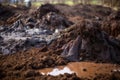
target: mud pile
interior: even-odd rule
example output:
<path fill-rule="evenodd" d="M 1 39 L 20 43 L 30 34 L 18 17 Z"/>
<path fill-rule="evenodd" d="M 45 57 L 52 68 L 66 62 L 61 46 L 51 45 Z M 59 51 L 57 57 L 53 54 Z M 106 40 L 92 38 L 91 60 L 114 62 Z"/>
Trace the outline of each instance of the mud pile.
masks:
<path fill-rule="evenodd" d="M 49 45 L 51 42 L 59 37 L 59 33 L 51 30 L 48 27 L 48 29 L 44 27 L 45 28 L 40 27 L 36 28 L 35 26 L 30 23 L 25 25 L 22 25 L 21 20 L 18 20 L 15 24 L 10 27 L 1 26 L 0 29 L 1 33 L 0 34 L 1 37 L 0 42 L 1 42 L 0 51 L 1 53 L 6 54 L 15 53 L 21 50 L 26 50 L 32 47 L 39 47 L 39 48 L 45 45 Z M 35 28 L 30 28 L 33 27 Z"/>
<path fill-rule="evenodd" d="M 117 12 L 113 12 L 109 17 L 108 15 L 107 20 L 104 20 L 102 24 L 102 29 L 108 33 L 110 35 L 116 37 L 120 34 L 120 23 L 119 25 L 120 21 L 120 11 L 115 11 Z"/>
<path fill-rule="evenodd" d="M 42 75 L 39 71 L 39 69 L 58 66 L 59 65 L 65 65 L 69 62 L 76 61 L 86 61 L 105 62 L 120 63 L 120 42 L 119 40 L 112 37 L 104 31 L 106 29 L 101 28 L 103 17 L 109 16 L 111 22 L 111 20 L 115 21 L 119 21 L 116 17 L 110 17 L 113 16 L 117 14 L 109 15 L 113 11 L 109 8 L 105 8 L 100 6 L 85 5 L 81 5 L 81 4 L 75 6 L 59 5 L 54 5 L 46 4 L 41 6 L 34 14 L 37 16 L 33 16 L 21 18 L 9 26 L 2 25 L 0 28 L 0 53 L 8 54 L 6 55 L 0 55 L 0 78 L 4 80 L 10 79 L 22 79 L 22 80 L 26 79 L 31 80 L 31 79 L 36 80 L 42 80 L 46 79 L 49 80 L 53 79 L 56 80 L 60 79 L 81 80 L 87 80 L 87 78 L 85 79 L 79 78 L 74 74 L 69 75 L 71 74 L 60 75 L 55 77 L 47 75 Z M 118 76 L 114 75 L 115 77 L 111 77 L 111 75 L 105 75 L 107 74 L 103 75 L 96 75 L 96 80 L 100 80 L 105 79 L 105 80 L 116 79 L 116 77 L 119 79 Z M 75 17 L 70 20 L 74 20 L 75 22 L 74 26 L 73 23 L 68 20 L 67 17 L 72 18 L 70 17 Z M 66 8 L 63 7 L 68 7 L 66 11 Z M 14 54 L 9 54 L 11 53 L 16 53 Z M 64 15 L 61 13 L 65 13 Z M 118 22 L 116 23 L 118 26 Z"/>
<path fill-rule="evenodd" d="M 62 13 L 66 16 L 70 16 L 75 17 L 76 16 L 80 16 L 87 19 L 99 20 L 103 20 L 104 18 L 105 17 L 111 14 L 113 10 L 111 8 L 107 7 L 105 7 L 97 5 L 86 5 L 80 4 L 73 6 L 63 5 L 65 4 L 61 5 L 63 4 L 59 5 L 55 5 L 57 9 L 59 9 L 61 13 Z"/>
<path fill-rule="evenodd" d="M 31 69 L 36 70 L 49 67 L 54 67 L 58 65 L 63 65 L 67 64 L 68 61 L 59 56 L 61 54 L 57 54 L 63 52 L 60 50 L 55 50 L 54 52 L 50 50 L 46 47 L 42 47 L 44 48 L 37 48 L 39 49 L 35 48 L 24 51 L 18 52 L 20 53 L 5 55 L 6 56 L 1 55 L 0 57 L 1 57 L 0 61 L 1 59 L 1 63 L 3 63 L 1 66 L 1 67 L 4 71 L 6 69 L 7 72 L 14 70 L 16 71 L 17 70 L 23 71 L 27 69 Z M 17 58 L 17 62 L 16 60 Z"/>
<path fill-rule="evenodd" d="M 31 48 L 32 47 L 36 47 L 36 48 L 40 47 L 38 48 L 45 46 L 50 45 L 51 42 L 59 37 L 60 37 L 59 34 L 59 30 L 62 30 L 68 27 L 73 24 L 72 22 L 68 21 L 68 19 L 59 14 L 54 11 L 54 10 L 55 9 L 51 10 L 50 6 L 53 7 L 53 5 L 49 4 L 45 4 L 40 7 L 40 11 L 42 10 L 44 14 L 41 19 L 37 19 L 31 16 L 31 17 L 26 18 L 22 18 L 18 20 L 11 25 L 7 25 L 7 26 L 4 25 L 0 26 L 0 35 L 2 39 L 1 40 L 0 49 L 0 53 L 6 54 L 15 53 L 22 50 L 26 50 Z M 46 13 L 45 11 L 47 10 L 48 12 Z M 55 10 L 57 10 L 56 8 Z"/>
<path fill-rule="evenodd" d="M 72 22 L 68 21 L 68 20 L 65 16 L 61 14 L 57 8 L 54 7 L 56 6 L 49 4 L 46 4 L 42 5 L 38 8 L 34 14 L 37 15 L 34 17 L 39 19 L 39 18 L 43 21 L 41 21 L 43 25 L 48 26 L 54 28 L 54 29 L 58 28 L 62 29 L 61 28 L 65 29 L 64 28 L 68 27 L 73 24 Z"/>
<path fill-rule="evenodd" d="M 45 45 L 48 45 L 54 38 L 55 40 L 55 35 L 49 35 L 53 33 L 53 32 L 48 30 L 44 30 L 40 28 L 32 28 L 34 29 L 29 28 L 29 25 L 28 28 L 23 25 L 22 24 L 20 19 L 19 21 L 18 21 L 13 25 L 11 26 L 13 27 L 1 27 L 0 31 L 1 31 L 1 42 L 0 46 L 1 45 L 0 49 L 1 47 L 0 51 L 1 53 L 6 54 L 15 53 L 21 50 L 26 50 L 32 47 L 41 47 Z"/>
<path fill-rule="evenodd" d="M 39 79 L 43 79 L 44 78 L 50 80 L 48 79 L 50 76 L 43 75 L 42 76 L 40 72 L 38 73 L 36 73 L 36 71 L 38 72 L 39 70 L 39 69 L 51 67 L 54 67 L 58 65 L 65 65 L 69 62 L 58 55 L 60 55 L 61 54 L 57 54 L 62 52 L 61 50 L 57 50 L 53 51 L 48 49 L 47 47 L 42 47 L 44 48 L 40 48 L 36 49 L 37 48 L 30 49 L 26 51 L 22 51 L 18 53 L 15 54 L 3 55 L 0 56 L 0 69 L 2 70 L 0 76 L 1 80 L 3 77 L 3 80 L 7 80 L 9 78 L 16 80 L 17 79 L 21 79 L 21 78 L 25 80 L 26 79 L 30 78 L 34 78 L 35 80 Z M 76 77 L 76 75 L 71 75 L 71 77 Z M 56 77 L 52 77 L 51 75 L 52 78 L 57 80 Z M 58 77 L 60 78 L 64 77 L 62 76 Z M 33 72 L 30 72 L 31 71 Z"/>
<path fill-rule="evenodd" d="M 56 6 L 49 4 L 43 4 L 45 5 L 41 5 L 37 10 L 38 16 L 38 18 L 43 19 L 41 18 L 47 14 L 47 13 L 52 12 L 59 13 L 59 10 L 54 7 Z"/>
<path fill-rule="evenodd" d="M 96 22 L 88 20 L 84 20 L 80 22 L 79 21 L 79 26 L 76 26 L 76 25 L 70 29 L 67 33 L 72 34 L 72 35 L 78 37 L 75 40 L 71 41 L 65 45 L 63 47 L 64 50 L 62 54 L 61 55 L 71 61 L 88 60 L 96 61 L 101 62 L 115 62 L 119 63 L 120 62 L 119 58 L 120 56 L 119 52 L 120 48 L 119 43 L 120 45 L 120 41 L 115 39 L 116 38 L 111 38 L 108 34 L 101 30 L 100 25 L 98 22 Z"/>

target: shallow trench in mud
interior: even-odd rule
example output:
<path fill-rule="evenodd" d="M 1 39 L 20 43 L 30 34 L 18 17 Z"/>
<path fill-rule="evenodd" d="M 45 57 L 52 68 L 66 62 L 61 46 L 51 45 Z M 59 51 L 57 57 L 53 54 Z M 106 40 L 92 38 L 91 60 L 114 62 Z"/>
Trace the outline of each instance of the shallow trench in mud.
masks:
<path fill-rule="evenodd" d="M 44 76 L 45 74 L 48 75 L 57 76 L 61 74 L 68 73 L 68 74 L 77 73 L 75 74 L 79 77 L 86 78 L 90 78 L 90 79 L 95 77 L 96 75 L 103 74 L 110 74 L 115 71 L 120 71 L 120 66 L 119 66 L 115 64 L 101 63 L 97 64 L 99 63 L 89 62 L 70 62 L 72 63 L 68 63 L 67 65 L 62 66 L 58 66 L 54 68 L 47 68 L 39 70 L 39 72 L 43 74 Z"/>

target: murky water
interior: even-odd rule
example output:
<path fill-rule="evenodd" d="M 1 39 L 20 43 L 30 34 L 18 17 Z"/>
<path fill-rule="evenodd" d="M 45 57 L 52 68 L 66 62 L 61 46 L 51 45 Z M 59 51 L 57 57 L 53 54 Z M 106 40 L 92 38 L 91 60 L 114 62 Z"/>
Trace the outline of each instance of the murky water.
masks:
<path fill-rule="evenodd" d="M 76 76 L 83 77 L 89 77 L 87 78 L 93 77 L 97 74 L 110 74 L 111 72 L 112 71 L 118 69 L 120 69 L 120 67 L 117 66 L 113 64 L 106 64 L 98 63 L 100 64 L 89 62 L 75 62 L 71 63 L 67 64 L 69 65 L 63 66 L 58 66 L 55 68 L 46 68 L 39 71 L 44 74 L 49 74 L 55 76 L 61 74 L 67 73 L 72 74 L 70 73 L 75 73 L 78 75 Z"/>

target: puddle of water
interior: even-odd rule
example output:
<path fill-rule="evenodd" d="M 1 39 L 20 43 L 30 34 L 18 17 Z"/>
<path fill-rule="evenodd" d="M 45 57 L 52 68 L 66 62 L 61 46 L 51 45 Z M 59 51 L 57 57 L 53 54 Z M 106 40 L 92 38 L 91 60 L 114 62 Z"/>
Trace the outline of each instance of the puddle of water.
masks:
<path fill-rule="evenodd" d="M 112 64 L 105 64 L 99 63 L 99 64 L 91 62 L 75 62 L 71 63 L 67 64 L 69 65 L 63 66 L 57 66 L 57 68 L 46 68 L 38 71 L 44 74 L 49 74 L 55 76 L 60 74 L 69 73 L 70 74 L 75 73 L 78 75 L 76 76 L 82 77 L 86 77 L 90 78 L 95 76 L 97 74 L 110 74 L 112 70 L 117 69 L 118 69 L 118 67 L 116 65 Z M 120 69 L 120 66 L 119 68 Z"/>

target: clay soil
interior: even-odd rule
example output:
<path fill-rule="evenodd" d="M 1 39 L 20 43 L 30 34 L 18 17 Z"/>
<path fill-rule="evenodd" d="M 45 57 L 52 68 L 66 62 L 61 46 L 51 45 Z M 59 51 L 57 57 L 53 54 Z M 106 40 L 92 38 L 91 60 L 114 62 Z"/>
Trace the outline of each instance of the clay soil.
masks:
<path fill-rule="evenodd" d="M 61 12 L 59 13 L 65 16 L 71 21 L 75 24 L 71 26 L 60 32 L 61 38 L 54 40 L 50 45 L 41 47 L 42 48 L 34 48 L 34 47 L 28 50 L 22 51 L 17 52 L 17 53 L 5 55 L 0 54 L 0 80 L 120 80 L 120 67 L 119 63 L 120 55 L 119 48 L 120 50 L 120 37 L 119 39 L 120 31 L 120 26 L 119 21 L 120 23 L 120 18 L 117 11 L 112 10 L 111 8 L 94 5 L 83 5 L 81 4 L 73 6 L 70 6 L 62 4 L 56 4 L 58 5 L 53 5 Z M 82 67 L 84 73 L 80 73 L 84 76 L 80 76 L 76 73 L 77 74 L 67 74 L 56 76 L 47 75 L 43 75 L 39 72 L 45 68 L 53 68 L 57 66 L 64 66 L 70 63 L 71 61 L 60 55 L 64 51 L 63 46 L 71 42 L 74 42 L 78 35 L 81 35 L 83 39 L 87 37 L 89 39 L 90 36 L 84 36 L 84 31 L 86 31 L 86 28 L 82 28 L 86 25 L 87 26 L 91 26 L 91 22 L 97 28 L 93 28 L 89 30 L 91 35 L 95 33 L 91 31 L 100 29 L 99 33 L 103 33 L 101 32 L 104 31 L 107 33 L 107 36 L 114 38 L 118 46 L 114 45 L 112 45 L 113 49 L 114 47 L 116 52 L 115 52 L 118 57 L 115 56 L 114 58 L 110 59 L 111 58 L 104 59 L 104 54 L 102 54 L 102 58 L 98 56 L 97 51 L 93 54 L 91 53 L 89 57 L 85 54 L 81 54 L 81 55 L 83 59 L 78 62 L 82 64 L 81 65 L 74 68 L 79 70 L 80 67 Z M 13 12 L 9 12 L 8 8 L 3 8 L 0 5 L 0 10 L 4 9 L 3 12 L 5 11 L 9 13 L 10 13 L 8 17 L 4 17 L 9 14 L 3 15 L 2 14 L 4 14 L 0 12 L 0 16 L 2 15 L 2 17 L 0 17 L 0 22 L 1 25 L 6 24 L 11 24 L 21 17 L 32 16 L 31 14 L 35 14 L 34 10 L 30 9 L 25 10 L 23 6 L 22 9 L 14 8 L 12 7 Z M 29 14 L 25 15 L 28 11 L 30 13 Z M 115 68 L 118 71 L 114 71 Z M 86 62 L 84 64 L 83 60 L 84 61 Z M 85 76 L 88 75 L 92 74 L 89 76 Z M 13 19 L 12 20 L 12 21 L 9 20 Z M 8 21 L 7 22 L 7 23 L 4 22 Z M 91 77 L 91 76 L 93 76 L 95 77 Z M 94 40 L 94 35 L 93 38 Z M 74 65 L 76 64 L 71 64 Z"/>

